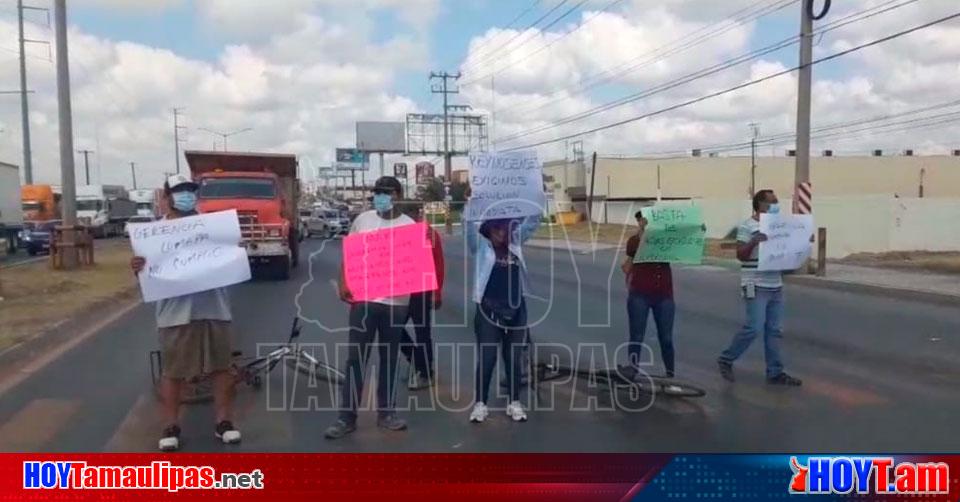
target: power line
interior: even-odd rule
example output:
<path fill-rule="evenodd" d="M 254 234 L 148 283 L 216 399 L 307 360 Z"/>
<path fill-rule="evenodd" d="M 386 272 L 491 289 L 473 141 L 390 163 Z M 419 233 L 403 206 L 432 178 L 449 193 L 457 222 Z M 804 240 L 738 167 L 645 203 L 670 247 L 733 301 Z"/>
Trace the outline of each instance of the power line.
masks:
<path fill-rule="evenodd" d="M 504 151 L 512 151 L 550 144 L 569 139 L 617 127 L 671 111 L 686 107 L 720 96 L 762 83 L 793 72 L 799 70 L 801 66 L 797 66 L 778 72 L 719 91 L 695 98 L 664 108 L 612 123 L 552 139 L 507 149 Z M 852 53 L 887 42 L 901 37 L 948 21 L 960 17 L 960 11 L 953 14 L 859 45 L 813 60 L 810 66 L 833 60 Z"/>
<path fill-rule="evenodd" d="M 519 59 L 514 61 L 506 66 L 491 72 L 481 77 L 476 77 L 467 81 L 462 85 L 469 85 L 476 82 L 484 80 L 501 73 L 527 60 L 543 51 L 576 32 L 616 5 L 624 0 L 612 0 L 604 6 L 601 10 L 597 11 L 591 16 L 583 21 L 575 27 L 536 50 Z"/>
<path fill-rule="evenodd" d="M 765 55 L 773 53 L 791 46 L 799 42 L 799 37 L 793 36 L 759 49 L 735 57 L 634 94 L 619 98 L 615 100 L 575 114 L 564 117 L 548 124 L 539 126 L 493 140 L 494 144 L 508 142 L 590 117 L 630 103 L 636 102 L 678 87 L 704 78 L 757 59 Z M 906 0 L 895 6 L 889 7 L 880 12 L 868 13 L 869 9 L 825 25 L 813 33 L 821 35 L 853 23 L 858 22 L 881 13 L 913 3 L 919 0 Z"/>
<path fill-rule="evenodd" d="M 700 28 L 670 42 L 646 52 L 631 60 L 591 76 L 576 84 L 562 88 L 550 94 L 551 98 L 578 87 L 578 94 L 613 81 L 618 78 L 681 53 L 728 32 L 737 27 L 779 11 L 799 0 L 776 0 L 770 4 L 755 10 L 763 1 L 756 3 L 732 13 L 725 19 Z M 567 98 L 550 99 L 546 103 L 535 104 L 531 107 L 522 107 L 521 111 L 537 111 Z M 714 27 L 715 29 L 697 37 L 698 34 Z M 725 27 L 725 23 L 732 23 Z"/>
<path fill-rule="evenodd" d="M 504 31 L 510 29 L 514 27 L 518 21 L 524 17 L 539 5 L 543 0 L 534 0 L 532 4 L 525 9 L 519 14 L 509 23 L 504 27 Z M 489 41 L 484 42 L 474 50 L 477 54 L 483 52 L 482 50 L 491 44 L 492 40 L 487 40 Z"/>
<path fill-rule="evenodd" d="M 482 65 L 491 60 L 496 53 L 502 49 L 508 46 L 515 40 L 523 35 L 527 34 L 529 30 L 533 29 L 541 22 L 546 19 L 570 0 L 561 0 L 558 4 L 551 8 L 546 13 L 522 30 L 518 32 L 505 43 L 499 46 L 487 54 L 472 62 L 468 60 L 461 69 L 463 71 L 468 71 L 467 68 L 476 65 Z"/>

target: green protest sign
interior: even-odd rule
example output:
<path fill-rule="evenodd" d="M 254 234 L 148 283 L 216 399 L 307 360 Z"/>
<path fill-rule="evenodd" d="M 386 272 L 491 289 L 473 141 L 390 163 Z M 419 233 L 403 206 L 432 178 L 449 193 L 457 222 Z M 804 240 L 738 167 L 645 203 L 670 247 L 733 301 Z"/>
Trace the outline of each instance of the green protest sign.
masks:
<path fill-rule="evenodd" d="M 642 209 L 644 217 L 648 222 L 645 232 L 643 245 L 636 255 L 634 263 L 649 262 L 663 262 L 698 265 L 702 263 L 704 253 L 705 237 L 702 209 L 698 206 L 662 205 Z"/>

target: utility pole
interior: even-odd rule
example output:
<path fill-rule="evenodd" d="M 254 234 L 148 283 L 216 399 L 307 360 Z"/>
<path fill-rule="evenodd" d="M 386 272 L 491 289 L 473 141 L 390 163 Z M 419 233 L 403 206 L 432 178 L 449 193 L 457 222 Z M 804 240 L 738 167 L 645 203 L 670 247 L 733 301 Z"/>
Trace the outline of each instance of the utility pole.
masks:
<path fill-rule="evenodd" d="M 172 111 L 173 111 L 174 121 L 174 132 L 175 152 L 176 174 L 180 174 L 180 143 L 179 132 L 183 127 L 179 125 L 179 116 L 183 109 L 174 107 Z"/>
<path fill-rule="evenodd" d="M 230 132 L 223 132 L 214 130 L 207 128 L 200 128 L 199 130 L 213 134 L 221 137 L 223 141 L 224 152 L 228 151 L 227 148 L 227 141 L 229 137 L 246 132 L 254 130 L 251 128 L 246 128 Z"/>
<path fill-rule="evenodd" d="M 443 94 L 443 111 L 444 119 L 443 123 L 444 131 L 444 163 L 445 181 L 449 183 L 452 178 L 452 157 L 449 144 L 449 109 L 448 96 L 451 94 L 459 94 L 459 89 L 451 89 L 448 83 L 452 80 L 457 82 L 463 75 L 459 72 L 455 74 L 451 74 L 445 72 L 431 72 L 430 76 L 430 80 L 440 80 L 440 85 L 433 85 L 431 90 L 433 94 Z M 452 222 L 448 211 L 448 216 L 446 219 L 446 233 L 451 236 L 453 232 L 452 226 Z"/>
<path fill-rule="evenodd" d="M 135 162 L 130 162 L 131 173 L 132 177 L 133 188 L 135 191 L 138 187 L 137 186 L 137 182 L 135 166 Z"/>
<path fill-rule="evenodd" d="M 78 150 L 77 153 L 83 154 L 84 160 L 86 185 L 90 185 L 89 157 L 90 153 L 95 153 L 91 150 L 83 149 L 85 150 Z"/>
<path fill-rule="evenodd" d="M 62 219 L 64 228 L 62 242 L 58 243 L 61 247 L 57 251 L 61 256 L 63 269 L 75 269 L 78 263 L 76 243 L 76 188 L 74 167 L 72 113 L 67 32 L 66 0 L 54 0 L 55 12 L 56 56 L 59 121 L 59 135 L 62 193 Z"/>
<path fill-rule="evenodd" d="M 23 152 L 24 180 L 26 185 L 33 184 L 33 169 L 29 114 L 29 106 L 27 82 L 26 56 L 25 47 L 26 43 L 48 43 L 46 42 L 26 39 L 24 32 L 24 10 L 36 10 L 49 12 L 47 9 L 27 6 L 23 6 L 23 0 L 18 0 L 17 4 L 18 14 L 19 39 L 20 87 Z"/>
<path fill-rule="evenodd" d="M 801 185 L 808 185 L 810 181 L 810 146 L 812 74 L 813 36 L 813 22 L 826 16 L 831 6 L 831 0 L 825 0 L 822 10 L 818 13 L 814 13 L 814 0 L 804 0 L 801 4 L 801 23 L 798 84 L 797 132 L 795 182 L 795 195 L 799 192 Z M 800 204 L 793 212 L 810 213 L 809 209 Z M 795 201 L 801 199 L 795 196 Z"/>
<path fill-rule="evenodd" d="M 751 174 L 749 192 L 750 197 L 752 198 L 756 192 L 756 171 L 757 167 L 756 158 L 756 142 L 760 134 L 760 123 L 751 123 L 747 125 L 752 129 L 751 146 Z"/>

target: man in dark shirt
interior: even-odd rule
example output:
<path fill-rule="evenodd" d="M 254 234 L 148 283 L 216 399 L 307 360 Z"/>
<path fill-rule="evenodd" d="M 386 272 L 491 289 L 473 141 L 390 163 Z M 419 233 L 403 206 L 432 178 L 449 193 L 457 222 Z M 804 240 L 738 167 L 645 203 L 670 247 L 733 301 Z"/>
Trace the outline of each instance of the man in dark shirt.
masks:
<path fill-rule="evenodd" d="M 673 341 L 672 336 L 675 312 L 672 282 L 672 271 L 669 263 L 634 263 L 635 257 L 642 247 L 647 221 L 639 210 L 635 215 L 638 225 L 638 232 L 628 239 L 626 253 L 626 258 L 621 267 L 626 276 L 628 291 L 627 309 L 628 313 L 630 342 L 629 350 L 630 368 L 634 374 L 638 368 L 645 335 L 648 313 L 652 311 L 657 330 L 661 353 L 667 377 L 672 378 L 675 374 Z"/>

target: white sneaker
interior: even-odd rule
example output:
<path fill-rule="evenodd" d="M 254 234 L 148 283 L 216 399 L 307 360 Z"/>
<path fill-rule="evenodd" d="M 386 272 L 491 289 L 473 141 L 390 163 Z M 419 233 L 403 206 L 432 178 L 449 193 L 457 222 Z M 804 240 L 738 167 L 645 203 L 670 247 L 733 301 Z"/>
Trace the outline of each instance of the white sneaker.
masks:
<path fill-rule="evenodd" d="M 488 408 L 485 404 L 481 402 L 477 402 L 473 408 L 470 415 L 469 419 L 471 423 L 481 423 L 485 421 L 489 414 Z"/>
<path fill-rule="evenodd" d="M 166 452 L 171 452 L 179 449 L 179 438 L 181 431 L 177 425 L 173 425 L 164 429 L 158 444 L 159 450 Z"/>
<path fill-rule="evenodd" d="M 524 422 L 528 419 L 527 415 L 519 401 L 513 401 L 507 406 L 506 410 L 506 414 L 510 417 L 516 422 Z"/>

